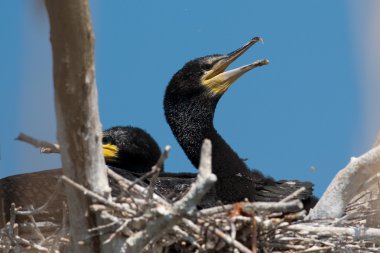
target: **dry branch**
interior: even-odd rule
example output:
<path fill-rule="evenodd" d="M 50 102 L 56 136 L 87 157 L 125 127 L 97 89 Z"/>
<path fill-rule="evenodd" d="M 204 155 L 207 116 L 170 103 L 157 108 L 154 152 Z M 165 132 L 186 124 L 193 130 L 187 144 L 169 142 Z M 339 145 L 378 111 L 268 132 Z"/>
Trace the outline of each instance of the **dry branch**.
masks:
<path fill-rule="evenodd" d="M 53 144 L 49 142 L 41 140 L 39 140 L 23 133 L 20 133 L 18 137 L 15 138 L 16 140 L 24 142 L 29 144 L 37 148 L 39 148 L 41 153 L 60 153 L 60 148 L 58 144 Z"/>
<path fill-rule="evenodd" d="M 310 211 L 309 219 L 316 219 L 337 218 L 342 217 L 349 202 L 358 192 L 361 187 L 368 179 L 377 174 L 380 170 L 380 146 L 376 146 L 358 158 L 352 158 L 349 164 L 337 174 L 315 207 L 315 208 Z"/>
<path fill-rule="evenodd" d="M 98 111 L 98 103 L 95 76 L 94 47 L 94 39 L 88 1 L 64 0 L 45 0 L 49 18 L 51 30 L 50 34 L 53 56 L 55 108 L 56 112 L 58 141 L 60 146 L 63 174 L 105 198 L 109 198 L 110 194 L 101 146 L 101 128 Z M 88 229 L 101 223 L 96 215 L 88 211 L 88 207 L 94 202 L 84 195 L 78 194 L 74 188 L 66 186 L 65 190 L 67 197 L 70 216 L 70 229 L 72 241 L 72 251 L 77 252 L 110 252 L 112 248 L 103 248 L 101 242 L 103 238 L 95 237 L 88 240 Z"/>
<path fill-rule="evenodd" d="M 151 241 L 163 236 L 166 231 L 170 229 L 181 220 L 182 216 L 192 213 L 201 199 L 208 191 L 216 181 L 216 177 L 211 170 L 211 143 L 209 140 L 205 140 L 202 147 L 201 159 L 199 171 L 196 181 L 192 185 L 188 193 L 180 200 L 175 203 L 170 207 L 169 205 L 165 206 L 159 206 L 148 211 L 148 216 L 157 217 L 148 223 L 145 229 L 138 232 L 128 238 L 121 252 L 139 252 Z"/>
<path fill-rule="evenodd" d="M 155 185 L 160 172 L 161 172 L 163 167 L 164 161 L 168 158 L 168 154 L 170 150 L 171 147 L 170 146 L 166 146 L 155 166 L 154 165 L 151 172 L 152 176 L 151 181 L 150 181 L 147 194 L 146 196 L 146 200 L 151 200 L 153 196 L 154 187 Z M 133 185 L 132 184 L 129 188 L 133 187 Z"/>
<path fill-rule="evenodd" d="M 364 240 L 371 241 L 379 243 L 380 241 L 380 229 L 373 228 L 353 227 L 341 227 L 323 226 L 319 226 L 307 224 L 295 224 L 288 226 L 287 230 L 297 231 L 305 233 L 323 234 L 325 236 L 349 236 L 353 238 L 357 241 Z"/>

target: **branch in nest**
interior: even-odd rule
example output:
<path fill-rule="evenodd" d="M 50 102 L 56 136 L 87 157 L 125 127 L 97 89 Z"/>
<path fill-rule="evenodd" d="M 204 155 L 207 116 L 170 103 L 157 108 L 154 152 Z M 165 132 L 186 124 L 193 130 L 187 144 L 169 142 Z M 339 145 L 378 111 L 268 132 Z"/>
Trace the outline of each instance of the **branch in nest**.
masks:
<path fill-rule="evenodd" d="M 299 200 L 293 200 L 286 202 L 245 202 L 241 203 L 241 208 L 245 213 L 262 212 L 270 213 L 273 212 L 278 212 L 289 213 L 298 211 L 303 208 L 302 202 Z M 200 213 L 202 215 L 213 215 L 219 213 L 223 213 L 231 211 L 234 208 L 235 204 L 227 204 L 229 205 L 218 206 L 206 209 L 201 210 Z"/>
<path fill-rule="evenodd" d="M 41 140 L 39 140 L 23 133 L 20 133 L 18 137 L 15 138 L 15 140 L 21 141 L 29 144 L 37 148 L 39 148 L 41 153 L 60 153 L 60 146 L 57 144 L 53 144 L 49 142 Z"/>
<path fill-rule="evenodd" d="M 181 217 L 194 211 L 201 198 L 203 197 L 216 181 L 216 176 L 212 174 L 211 165 L 211 143 L 209 140 L 205 140 L 202 147 L 200 167 L 197 178 L 186 195 L 180 200 L 175 203 L 170 207 L 169 205 L 165 206 L 160 206 L 146 211 L 151 214 L 149 216 L 158 217 L 155 219 L 147 222 L 145 229 L 137 232 L 127 239 L 120 252 L 139 252 L 151 241 L 156 240 L 165 234 L 164 232 L 170 229 L 181 220 Z"/>
<path fill-rule="evenodd" d="M 348 203 L 358 192 L 365 182 L 374 175 L 379 172 L 380 164 L 380 146 L 377 146 L 358 158 L 352 158 L 349 164 L 337 174 L 315 207 L 310 212 L 308 218 L 311 219 L 316 219 L 337 218 L 341 217 L 344 213 Z"/>
<path fill-rule="evenodd" d="M 151 171 L 153 175 L 151 179 L 146 197 L 147 202 L 152 200 L 154 188 L 155 185 L 160 172 L 161 172 L 164 162 L 167 159 L 170 148 L 170 146 L 166 146 L 157 163 L 154 167 L 153 165 L 152 171 Z M 131 188 L 133 186 L 132 184 Z"/>
<path fill-rule="evenodd" d="M 135 213 L 134 212 L 134 211 L 130 209 L 129 209 L 122 205 L 106 199 L 103 197 L 94 192 L 75 182 L 69 178 L 63 175 L 62 178 L 61 176 L 63 182 L 73 187 L 81 192 L 86 196 L 88 196 L 103 204 L 121 212 Z"/>
<path fill-rule="evenodd" d="M 136 193 L 142 195 L 146 190 L 146 188 L 138 184 L 135 184 L 134 187 L 129 187 L 134 183 L 132 183 L 128 180 L 110 169 L 107 170 L 108 176 L 109 176 L 113 178 L 120 186 L 121 188 L 127 192 L 136 189 Z M 163 204 L 167 204 L 167 202 L 161 197 L 156 194 L 153 194 L 153 199 L 159 203 Z"/>
<path fill-rule="evenodd" d="M 286 197 L 280 201 L 280 203 L 284 202 L 288 202 L 289 200 L 297 198 L 297 196 L 298 196 L 307 189 L 305 187 L 301 187 L 301 188 L 295 191 L 291 194 Z"/>
<path fill-rule="evenodd" d="M 376 242 L 380 242 L 380 229 L 372 228 L 350 227 L 344 227 L 322 226 L 316 226 L 301 224 L 292 224 L 287 227 L 288 230 L 299 231 L 304 233 L 308 232 L 309 233 L 320 234 L 332 236 L 337 236 L 341 237 L 346 236 L 350 236 L 354 238 L 354 240 L 366 240 Z"/>
<path fill-rule="evenodd" d="M 46 210 L 46 209 L 49 205 L 59 194 L 61 187 L 61 179 L 59 179 L 57 183 L 56 187 L 52 195 L 50 195 L 49 199 L 41 206 L 35 209 L 31 209 L 26 211 L 16 210 L 16 214 L 19 215 L 27 215 L 25 216 L 34 215 L 40 213 Z"/>

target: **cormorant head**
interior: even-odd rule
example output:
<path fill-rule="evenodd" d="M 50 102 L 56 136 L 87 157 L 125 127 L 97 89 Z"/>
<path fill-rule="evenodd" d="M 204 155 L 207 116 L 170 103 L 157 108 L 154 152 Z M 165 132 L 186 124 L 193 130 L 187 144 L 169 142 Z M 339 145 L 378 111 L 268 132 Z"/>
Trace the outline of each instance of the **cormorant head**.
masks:
<path fill-rule="evenodd" d="M 241 76 L 254 68 L 268 64 L 269 60 L 262 60 L 256 61 L 250 64 L 226 71 L 227 67 L 250 48 L 250 47 L 263 39 L 255 37 L 242 47 L 228 54 L 224 55 L 216 54 L 195 59 L 185 64 L 184 67 L 175 74 L 169 84 L 166 91 L 166 96 L 171 94 L 183 98 L 197 97 L 206 95 L 208 98 L 216 98 L 217 101 L 230 86 L 235 81 Z"/>
<path fill-rule="evenodd" d="M 144 173 L 149 172 L 159 159 L 161 153 L 158 145 L 152 137 L 148 133 L 141 129 L 136 127 L 126 126 L 123 127 L 119 126 L 108 129 L 103 132 L 103 150 L 105 161 L 107 165 L 138 173 Z"/>

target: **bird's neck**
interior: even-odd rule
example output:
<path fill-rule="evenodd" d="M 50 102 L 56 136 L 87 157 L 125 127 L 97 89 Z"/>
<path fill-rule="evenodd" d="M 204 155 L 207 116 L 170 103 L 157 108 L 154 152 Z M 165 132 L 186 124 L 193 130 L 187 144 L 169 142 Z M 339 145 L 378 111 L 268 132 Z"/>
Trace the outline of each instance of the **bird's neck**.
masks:
<path fill-rule="evenodd" d="M 212 169 L 219 179 L 226 178 L 236 175 L 247 177 L 250 177 L 250 172 L 245 164 L 226 142 L 217 132 L 213 125 L 213 121 L 216 103 L 206 99 L 202 101 L 182 100 L 178 103 L 172 102 L 176 100 L 171 99 L 170 103 L 165 103 L 165 113 L 169 124 L 177 140 L 183 149 L 189 159 L 196 168 L 198 168 L 200 159 L 202 142 L 205 138 L 210 139 L 212 144 Z"/>

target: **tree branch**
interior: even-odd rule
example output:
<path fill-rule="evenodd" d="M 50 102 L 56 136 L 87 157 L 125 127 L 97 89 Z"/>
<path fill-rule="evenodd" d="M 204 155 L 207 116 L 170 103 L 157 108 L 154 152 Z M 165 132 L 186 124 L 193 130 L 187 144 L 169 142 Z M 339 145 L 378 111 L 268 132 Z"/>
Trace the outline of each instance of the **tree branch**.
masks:
<path fill-rule="evenodd" d="M 57 121 L 57 136 L 61 151 L 61 157 L 64 175 L 107 199 L 110 195 L 110 189 L 108 183 L 101 146 L 101 127 L 98 112 L 98 103 L 95 76 L 94 49 L 94 39 L 88 1 L 64 0 L 46 0 L 45 2 L 49 16 L 51 30 L 50 34 L 53 56 L 55 108 Z M 88 229 L 100 225 L 97 215 L 89 211 L 88 207 L 96 201 L 82 194 L 78 194 L 74 188 L 66 186 L 65 190 L 68 200 L 70 224 L 70 232 L 72 240 L 72 252 L 102 252 L 101 237 L 93 237 L 88 241 Z"/>
<path fill-rule="evenodd" d="M 40 152 L 43 153 L 60 153 L 60 148 L 58 144 L 53 144 L 49 142 L 41 140 L 39 140 L 23 133 L 20 133 L 18 137 L 15 138 L 16 140 L 24 142 L 29 144 L 37 148 L 40 148 Z"/>
<path fill-rule="evenodd" d="M 352 236 L 354 240 L 367 240 L 375 242 L 380 242 L 380 229 L 372 228 L 350 227 L 343 227 L 321 226 L 315 226 L 304 224 L 292 224 L 287 227 L 288 230 L 299 231 L 304 233 L 309 232 L 307 233 L 321 234 L 331 236 Z"/>
<path fill-rule="evenodd" d="M 365 182 L 379 171 L 380 167 L 380 146 L 376 146 L 368 152 L 357 158 L 352 158 L 348 165 L 337 174 L 317 204 L 310 212 L 308 218 L 313 219 L 340 218 L 343 215 L 349 201 L 354 197 Z"/>
<path fill-rule="evenodd" d="M 149 242 L 157 239 L 164 235 L 164 232 L 170 229 L 181 220 L 182 216 L 188 215 L 190 213 L 194 210 L 201 199 L 208 191 L 216 181 L 216 176 L 212 174 L 211 159 L 211 142 L 206 139 L 203 144 L 202 149 L 200 166 L 198 175 L 196 181 L 192 185 L 188 193 L 180 200 L 174 203 L 172 207 L 168 206 L 158 206 L 158 207 L 148 211 L 150 217 L 156 217 L 155 219 L 147 222 L 145 229 L 137 232 L 128 238 L 121 250 L 122 253 L 127 252 L 140 252 Z"/>

